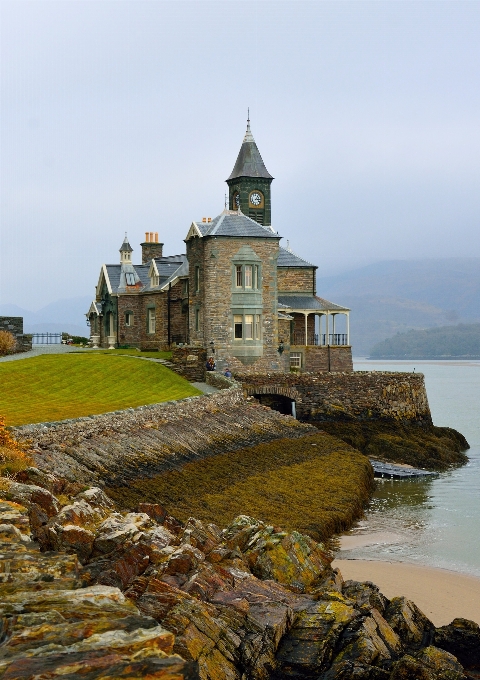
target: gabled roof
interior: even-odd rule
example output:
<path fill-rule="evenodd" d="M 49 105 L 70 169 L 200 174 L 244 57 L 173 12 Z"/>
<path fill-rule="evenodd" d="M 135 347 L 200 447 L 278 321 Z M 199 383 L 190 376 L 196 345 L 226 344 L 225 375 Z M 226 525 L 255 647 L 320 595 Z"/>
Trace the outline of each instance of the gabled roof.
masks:
<path fill-rule="evenodd" d="M 274 179 L 267 170 L 252 134 L 250 130 L 250 122 L 248 119 L 247 124 L 247 130 L 242 143 L 234 168 L 227 181 L 233 179 L 241 177 L 257 177 L 269 179 Z"/>
<path fill-rule="evenodd" d="M 278 267 L 287 267 L 306 268 L 310 268 L 314 267 L 315 269 L 319 268 L 317 266 L 312 264 L 298 256 L 294 253 L 288 248 L 279 247 L 279 254 L 277 264 Z"/>
<path fill-rule="evenodd" d="M 187 240 L 193 236 L 198 235 L 202 237 L 211 236 L 244 237 L 257 238 L 280 238 L 278 234 L 269 226 L 263 226 L 245 215 L 240 211 L 236 211 L 224 210 L 221 214 L 209 222 L 198 221 L 193 223 L 187 235 Z"/>
<path fill-rule="evenodd" d="M 289 311 L 302 310 L 320 311 L 341 312 L 351 311 L 350 310 L 320 297 L 311 295 L 310 296 L 292 295 L 282 295 L 278 297 L 278 303 L 287 307 Z"/>
<path fill-rule="evenodd" d="M 126 267 L 128 267 L 128 272 L 134 274 L 136 285 L 140 291 L 151 290 L 151 282 L 149 274 L 151 267 L 151 262 L 139 265 L 103 265 L 102 270 L 110 293 L 114 294 L 127 292 L 124 273 Z M 178 274 L 179 270 L 184 270 L 187 255 L 183 254 L 154 259 L 155 268 L 159 276 L 159 288 L 161 289 L 168 280 L 172 280 Z"/>

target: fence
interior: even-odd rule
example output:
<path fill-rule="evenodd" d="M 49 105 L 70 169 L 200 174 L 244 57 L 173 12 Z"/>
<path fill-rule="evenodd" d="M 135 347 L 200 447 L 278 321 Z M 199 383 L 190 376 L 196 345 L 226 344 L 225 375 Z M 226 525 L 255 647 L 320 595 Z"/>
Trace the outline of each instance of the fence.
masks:
<path fill-rule="evenodd" d="M 38 345 L 61 344 L 62 340 L 62 333 L 61 332 L 57 333 L 36 333 L 32 334 L 32 345 Z"/>
<path fill-rule="evenodd" d="M 307 342 L 305 342 L 305 333 L 300 331 L 293 332 L 292 345 L 308 345 L 323 346 L 327 345 L 336 346 L 343 346 L 348 345 L 348 335 L 341 333 L 329 334 L 327 343 L 327 334 L 317 334 L 309 333 L 307 336 Z"/>

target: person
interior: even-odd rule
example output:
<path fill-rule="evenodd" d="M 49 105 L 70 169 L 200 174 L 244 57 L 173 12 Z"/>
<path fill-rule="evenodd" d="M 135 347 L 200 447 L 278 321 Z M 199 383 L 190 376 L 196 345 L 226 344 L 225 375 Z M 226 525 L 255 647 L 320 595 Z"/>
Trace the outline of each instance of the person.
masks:
<path fill-rule="evenodd" d="M 230 367 L 226 367 L 224 374 L 224 376 L 228 378 L 232 378 L 232 374 L 229 368 Z"/>
<path fill-rule="evenodd" d="M 206 370 L 209 371 L 215 371 L 215 362 L 213 358 L 214 357 L 210 357 L 206 363 Z"/>

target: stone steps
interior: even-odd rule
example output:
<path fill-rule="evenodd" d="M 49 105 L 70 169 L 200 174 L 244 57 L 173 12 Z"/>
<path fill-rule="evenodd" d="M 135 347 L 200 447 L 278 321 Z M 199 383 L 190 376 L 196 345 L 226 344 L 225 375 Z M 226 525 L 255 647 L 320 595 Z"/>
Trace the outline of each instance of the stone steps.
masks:
<path fill-rule="evenodd" d="M 82 679 L 106 678 L 160 678 L 164 680 L 193 680 L 197 678 L 196 664 L 185 661 L 173 653 L 174 635 L 166 630 L 150 617 L 141 615 L 135 605 L 116 588 L 102 585 L 87 587 L 81 576 L 81 569 L 76 555 L 54 552 L 40 552 L 37 545 L 29 540 L 30 532 L 27 507 L 1 499 L 0 507 L 0 677 L 6 680 L 33 680 L 39 677 L 72 679 L 81 675 Z"/>

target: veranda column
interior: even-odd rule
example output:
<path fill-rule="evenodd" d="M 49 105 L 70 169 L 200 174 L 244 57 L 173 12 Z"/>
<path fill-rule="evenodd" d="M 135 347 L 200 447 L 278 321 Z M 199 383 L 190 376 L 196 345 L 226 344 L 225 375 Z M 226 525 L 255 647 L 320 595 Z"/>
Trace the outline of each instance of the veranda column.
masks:
<path fill-rule="evenodd" d="M 347 331 L 347 340 L 346 344 L 348 345 L 352 344 L 350 342 L 349 321 L 349 312 L 346 313 Z"/>
<path fill-rule="evenodd" d="M 336 345 L 335 332 L 335 322 L 336 314 L 332 314 L 332 344 Z"/>
<path fill-rule="evenodd" d="M 304 313 L 305 319 L 305 345 L 308 345 L 308 313 Z"/>
<path fill-rule="evenodd" d="M 324 344 L 328 345 L 330 344 L 329 341 L 329 313 L 327 310 L 325 317 L 326 315 L 326 343 Z"/>

